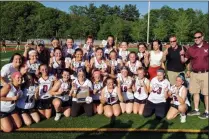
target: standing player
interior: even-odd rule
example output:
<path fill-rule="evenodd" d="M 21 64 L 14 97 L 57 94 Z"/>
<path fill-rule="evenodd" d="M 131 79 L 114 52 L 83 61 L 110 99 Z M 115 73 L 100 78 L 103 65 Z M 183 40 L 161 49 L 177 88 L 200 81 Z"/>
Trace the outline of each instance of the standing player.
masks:
<path fill-rule="evenodd" d="M 18 37 L 17 41 L 17 45 L 15 49 L 18 50 L 18 47 L 20 51 L 20 39 Z"/>
<path fill-rule="evenodd" d="M 2 46 L 2 51 L 6 53 L 6 42 L 4 38 L 2 41 L 2 45 L 1 48 Z"/>
<path fill-rule="evenodd" d="M 119 57 L 117 56 L 117 52 L 113 50 L 113 51 L 110 52 L 108 62 L 108 66 L 109 64 L 111 68 L 111 72 L 113 72 L 112 75 L 116 75 L 116 74 L 120 73 L 120 69 L 123 65 L 123 63 L 121 59 L 116 57 Z"/>
<path fill-rule="evenodd" d="M 81 68 L 86 69 L 86 72 L 89 73 L 90 71 L 90 65 L 88 61 L 89 60 L 84 60 L 83 56 L 83 52 L 82 49 L 79 48 L 75 50 L 74 57 L 71 62 L 71 69 L 74 73 L 71 77 L 71 79 L 75 79 L 77 74 L 77 73 L 78 70 L 76 69 Z"/>
<path fill-rule="evenodd" d="M 26 63 L 27 64 L 28 70 L 29 73 L 33 75 L 34 78 L 36 74 L 37 77 L 38 75 L 38 73 L 37 72 L 40 65 L 41 64 L 38 60 L 38 56 L 37 51 L 33 50 L 30 50 L 28 53 L 29 57 L 29 61 L 28 59 Z"/>
<path fill-rule="evenodd" d="M 119 54 L 119 56 L 122 60 L 124 64 L 127 62 L 128 56 L 130 52 L 128 51 L 128 47 L 127 42 L 122 42 L 120 45 L 118 56 Z"/>
<path fill-rule="evenodd" d="M 3 85 L 7 83 L 9 83 L 9 82 L 11 78 L 10 78 L 12 73 L 18 71 L 19 71 L 19 69 L 22 63 L 22 58 L 21 54 L 17 53 L 14 53 L 10 60 L 10 62 L 2 67 L 1 72 L 1 79 L 0 77 L 1 81 L 1 85 Z"/>
<path fill-rule="evenodd" d="M 137 54 L 134 52 L 130 52 L 128 57 L 129 61 L 126 62 L 126 66 L 129 67 L 130 70 L 133 75 L 137 75 L 137 69 L 140 67 L 142 67 L 142 63 L 138 60 L 137 59 Z"/>
<path fill-rule="evenodd" d="M 62 52 L 60 48 L 55 48 L 54 51 L 54 56 L 50 58 L 50 62 L 49 66 L 51 69 L 51 73 L 57 77 L 57 78 L 61 78 L 61 73 L 63 68 L 64 70 L 65 64 L 65 63 L 62 56 Z"/>

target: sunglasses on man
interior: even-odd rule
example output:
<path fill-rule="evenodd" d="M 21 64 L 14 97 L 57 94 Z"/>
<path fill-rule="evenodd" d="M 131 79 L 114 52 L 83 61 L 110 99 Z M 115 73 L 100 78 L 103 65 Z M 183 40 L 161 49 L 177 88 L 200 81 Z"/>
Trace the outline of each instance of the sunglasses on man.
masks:
<path fill-rule="evenodd" d="M 194 39 L 199 39 L 203 36 L 197 36 L 199 37 L 194 37 Z"/>

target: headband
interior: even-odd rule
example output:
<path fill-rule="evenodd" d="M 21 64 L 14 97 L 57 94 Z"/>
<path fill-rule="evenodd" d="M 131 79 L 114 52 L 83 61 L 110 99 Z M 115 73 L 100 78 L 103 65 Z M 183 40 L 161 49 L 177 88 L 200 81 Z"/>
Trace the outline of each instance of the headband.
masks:
<path fill-rule="evenodd" d="M 30 50 L 28 54 L 31 55 L 33 53 L 38 53 L 34 50 L 31 50 L 31 52 Z"/>
<path fill-rule="evenodd" d="M 176 76 L 180 78 L 184 81 L 186 79 L 181 75 Z"/>
<path fill-rule="evenodd" d="M 15 78 L 17 75 L 21 75 L 22 74 L 18 71 L 15 72 L 11 74 L 11 78 Z"/>
<path fill-rule="evenodd" d="M 95 71 L 94 70 L 93 75 L 99 74 L 100 76 L 101 72 L 99 71 Z"/>
<path fill-rule="evenodd" d="M 162 69 L 158 69 L 157 72 L 161 72 L 164 73 L 166 72 Z"/>
<path fill-rule="evenodd" d="M 124 69 L 128 71 L 129 70 L 127 66 L 123 66 L 122 65 L 121 70 L 125 70 Z"/>

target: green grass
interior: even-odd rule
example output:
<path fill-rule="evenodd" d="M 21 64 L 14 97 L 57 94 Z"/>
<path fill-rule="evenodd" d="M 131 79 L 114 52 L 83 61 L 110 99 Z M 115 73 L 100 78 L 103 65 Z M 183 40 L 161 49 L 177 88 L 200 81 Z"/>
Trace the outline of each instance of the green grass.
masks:
<path fill-rule="evenodd" d="M 23 54 L 23 50 L 16 50 L 14 51 L 7 51 L 7 53 L 0 52 L 0 61 L 1 59 L 0 63 L 0 67 L 1 69 L 3 65 L 7 64 L 14 53 L 18 53 Z"/>
<path fill-rule="evenodd" d="M 143 128 L 154 129 L 201 129 L 208 130 L 208 120 L 200 120 L 197 116 L 191 117 L 187 117 L 187 121 L 185 124 L 181 124 L 180 121 L 179 116 L 173 120 L 169 121 L 164 120 L 163 122 L 154 121 L 154 117 L 147 118 L 143 118 L 142 116 L 131 114 L 130 115 L 126 114 L 122 114 L 114 120 L 113 124 L 110 124 L 110 119 L 109 119 L 102 115 L 96 115 L 92 117 L 87 117 L 83 115 L 75 118 L 68 118 L 62 117 L 59 122 L 54 122 L 54 116 L 48 120 L 44 120 L 39 123 L 30 125 L 31 128 L 135 128 L 139 129 Z M 204 133 L 200 134 L 182 133 L 167 133 L 145 132 L 29 132 L 24 132 L 2 133 L 1 131 L 0 136 L 5 139 L 10 138 L 43 138 L 62 139 L 70 138 L 70 139 L 74 138 L 79 139 L 97 138 L 104 139 L 108 138 L 111 139 L 131 139 L 140 137 L 141 138 L 150 138 L 177 139 L 185 138 L 192 139 L 204 139 L 208 138 L 208 135 Z M 10 58 L 14 52 L 10 52 L 6 54 L 1 53 L 1 58 Z M 200 111 L 204 111 L 203 101 L 201 101 L 200 106 Z M 7 61 L 1 61 L 1 66 L 7 63 Z M 136 48 L 130 49 L 136 51 Z M 22 127 L 25 128 L 26 126 Z"/>
<path fill-rule="evenodd" d="M 7 53 L 0 52 L 1 58 L 2 59 L 11 57 L 13 53 L 21 53 L 22 55 L 23 51 L 24 50 L 18 50 L 14 51 L 7 51 Z"/>

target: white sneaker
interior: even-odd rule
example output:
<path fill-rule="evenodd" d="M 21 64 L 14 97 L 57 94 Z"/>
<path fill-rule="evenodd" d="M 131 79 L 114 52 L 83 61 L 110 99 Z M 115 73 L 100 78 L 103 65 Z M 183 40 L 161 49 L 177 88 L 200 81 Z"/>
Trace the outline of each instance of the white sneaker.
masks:
<path fill-rule="evenodd" d="M 186 115 L 182 116 L 181 114 L 180 116 L 180 121 L 181 123 L 185 123 L 186 121 Z"/>
<path fill-rule="evenodd" d="M 56 121 L 58 121 L 61 117 L 61 113 L 56 113 L 56 115 L 54 119 Z"/>

